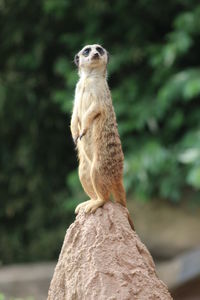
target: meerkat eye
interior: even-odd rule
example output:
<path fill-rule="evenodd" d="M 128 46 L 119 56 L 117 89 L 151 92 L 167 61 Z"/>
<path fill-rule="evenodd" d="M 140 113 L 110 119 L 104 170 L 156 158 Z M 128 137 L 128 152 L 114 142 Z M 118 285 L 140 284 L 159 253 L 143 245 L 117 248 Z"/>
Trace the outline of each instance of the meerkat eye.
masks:
<path fill-rule="evenodd" d="M 99 53 L 101 56 L 106 52 L 102 49 L 104 48 L 98 47 L 96 47 L 96 49 Z"/>
<path fill-rule="evenodd" d="M 82 54 L 86 57 L 88 56 L 91 50 L 91 48 L 88 48 L 84 49 L 84 50 Z"/>

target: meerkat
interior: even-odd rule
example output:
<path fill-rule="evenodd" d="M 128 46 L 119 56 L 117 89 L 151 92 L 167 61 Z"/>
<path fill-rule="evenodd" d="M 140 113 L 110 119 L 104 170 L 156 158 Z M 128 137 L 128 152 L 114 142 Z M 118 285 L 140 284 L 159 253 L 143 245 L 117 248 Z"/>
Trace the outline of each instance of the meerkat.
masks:
<path fill-rule="evenodd" d="M 78 151 L 79 163 L 79 177 L 84 190 L 91 199 L 80 204 L 76 207 L 75 213 L 78 213 L 81 208 L 87 213 L 93 213 L 106 202 L 109 201 L 111 193 L 115 201 L 126 207 L 126 195 L 123 183 L 123 164 L 124 158 L 116 120 L 116 116 L 113 108 L 111 95 L 107 81 L 107 66 L 109 59 L 108 53 L 101 45 L 95 44 L 85 46 L 82 50 L 75 55 L 74 61 L 78 68 L 79 80 L 76 86 L 74 103 L 70 126 L 73 139 Z M 133 225 L 129 216 L 129 221 L 133 229 Z"/>

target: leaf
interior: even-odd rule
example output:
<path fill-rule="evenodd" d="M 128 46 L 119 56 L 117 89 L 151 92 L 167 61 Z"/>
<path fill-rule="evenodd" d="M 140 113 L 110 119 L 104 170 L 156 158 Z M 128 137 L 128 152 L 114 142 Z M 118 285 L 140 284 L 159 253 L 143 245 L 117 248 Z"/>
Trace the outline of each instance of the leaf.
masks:
<path fill-rule="evenodd" d="M 200 165 L 198 166 L 194 166 L 189 172 L 187 178 L 187 182 L 195 188 L 198 189 L 200 189 Z"/>

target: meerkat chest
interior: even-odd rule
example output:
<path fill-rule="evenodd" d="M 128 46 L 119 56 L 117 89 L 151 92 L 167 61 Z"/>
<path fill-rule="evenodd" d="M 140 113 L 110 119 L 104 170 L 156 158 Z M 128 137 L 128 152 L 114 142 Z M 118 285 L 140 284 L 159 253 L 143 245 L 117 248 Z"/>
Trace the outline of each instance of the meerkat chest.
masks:
<path fill-rule="evenodd" d="M 85 113 L 91 106 L 92 104 L 94 105 L 95 104 L 100 105 L 100 103 L 99 103 L 103 97 L 102 93 L 102 89 L 99 89 L 98 85 L 95 85 L 95 83 L 90 82 L 78 87 L 78 88 L 76 96 L 76 102 L 78 113 L 80 120 Z"/>
<path fill-rule="evenodd" d="M 83 94 L 82 92 L 82 97 L 80 99 L 80 110 L 83 112 L 87 111 L 88 109 L 95 100 L 94 94 L 90 91 L 92 90 L 84 89 Z"/>

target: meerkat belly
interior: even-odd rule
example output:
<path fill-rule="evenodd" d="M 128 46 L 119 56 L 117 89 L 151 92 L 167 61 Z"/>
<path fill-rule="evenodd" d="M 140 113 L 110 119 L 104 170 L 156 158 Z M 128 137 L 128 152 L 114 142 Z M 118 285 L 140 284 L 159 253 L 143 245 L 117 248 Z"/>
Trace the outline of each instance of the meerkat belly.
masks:
<path fill-rule="evenodd" d="M 85 158 L 89 161 L 87 162 L 92 162 L 94 153 L 93 152 L 93 143 L 92 132 L 92 128 L 88 129 L 87 133 L 78 143 L 78 148 L 79 156 L 80 160 Z"/>

